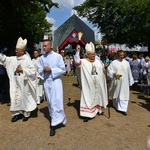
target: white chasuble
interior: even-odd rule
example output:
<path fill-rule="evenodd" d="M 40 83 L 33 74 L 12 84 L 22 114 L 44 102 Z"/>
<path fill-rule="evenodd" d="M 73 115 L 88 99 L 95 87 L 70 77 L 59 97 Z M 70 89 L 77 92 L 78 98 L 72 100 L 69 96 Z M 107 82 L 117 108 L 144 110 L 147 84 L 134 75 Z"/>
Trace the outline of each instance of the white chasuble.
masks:
<path fill-rule="evenodd" d="M 110 95 L 112 99 L 127 100 L 129 100 L 129 86 L 133 84 L 134 82 L 131 71 L 130 66 L 128 61 L 124 60 L 120 61 L 119 60 L 116 60 L 112 61 L 110 65 L 108 67 L 108 76 L 111 80 L 110 79 L 109 94 Z M 119 78 L 121 79 L 116 80 L 113 75 L 115 73 L 121 75 L 123 75 Z"/>
<path fill-rule="evenodd" d="M 0 54 L 0 59 L 2 63 L 6 68 L 9 79 L 10 89 L 10 96 L 11 102 L 10 111 L 24 111 L 28 112 L 32 111 L 36 108 L 35 95 L 36 78 L 34 65 L 33 65 L 31 60 L 28 55 L 24 55 L 20 57 L 15 56 L 7 57 L 4 55 Z M 19 65 L 22 67 L 23 71 L 23 73 L 15 73 L 16 69 Z"/>
<path fill-rule="evenodd" d="M 106 107 L 108 103 L 107 89 L 106 80 L 105 76 L 102 62 L 96 59 L 94 62 L 90 62 L 86 59 L 81 59 L 80 71 L 81 75 L 81 95 L 80 110 L 80 114 L 81 116 L 93 118 L 98 112 L 101 113 L 102 113 L 102 108 L 106 108 Z"/>

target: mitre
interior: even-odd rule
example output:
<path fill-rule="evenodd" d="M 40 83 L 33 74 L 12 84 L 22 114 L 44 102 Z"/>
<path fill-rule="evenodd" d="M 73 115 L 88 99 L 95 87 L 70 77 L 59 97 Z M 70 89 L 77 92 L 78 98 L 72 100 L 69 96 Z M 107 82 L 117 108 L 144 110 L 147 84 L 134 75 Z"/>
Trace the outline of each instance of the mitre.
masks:
<path fill-rule="evenodd" d="M 17 42 L 16 47 L 17 49 L 21 49 L 24 50 L 26 46 L 27 42 L 27 39 L 24 39 L 23 41 L 22 37 L 19 37 Z"/>
<path fill-rule="evenodd" d="M 95 47 L 93 43 L 91 41 L 89 44 L 88 42 L 85 46 L 85 49 L 87 53 L 95 53 Z"/>

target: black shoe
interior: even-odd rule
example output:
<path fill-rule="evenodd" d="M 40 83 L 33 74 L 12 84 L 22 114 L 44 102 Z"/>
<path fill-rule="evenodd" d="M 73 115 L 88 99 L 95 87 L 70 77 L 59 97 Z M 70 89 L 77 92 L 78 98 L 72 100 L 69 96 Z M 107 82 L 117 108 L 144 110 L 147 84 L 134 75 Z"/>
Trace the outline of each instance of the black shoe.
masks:
<path fill-rule="evenodd" d="M 7 106 L 10 106 L 10 103 L 7 103 Z"/>
<path fill-rule="evenodd" d="M 104 115 L 104 112 L 103 112 L 99 115 Z"/>
<path fill-rule="evenodd" d="M 103 115 L 104 115 L 104 112 L 100 113 L 98 111 L 98 116 Z"/>
<path fill-rule="evenodd" d="M 123 115 L 126 116 L 127 116 L 127 113 L 126 112 L 122 112 Z"/>
<path fill-rule="evenodd" d="M 50 135 L 50 136 L 54 136 L 55 134 L 55 130 L 54 126 L 51 126 Z"/>
<path fill-rule="evenodd" d="M 23 116 L 24 115 L 21 114 L 13 116 L 13 119 L 12 117 L 11 122 L 15 122 L 18 121 L 18 120 L 23 118 Z"/>
<path fill-rule="evenodd" d="M 123 114 L 125 117 L 127 114 L 127 113 L 122 111 L 116 110 L 117 112 Z"/>
<path fill-rule="evenodd" d="M 24 122 L 28 121 L 29 117 L 24 117 L 22 121 Z"/>
<path fill-rule="evenodd" d="M 88 118 L 86 116 L 83 120 L 83 122 L 88 122 Z"/>

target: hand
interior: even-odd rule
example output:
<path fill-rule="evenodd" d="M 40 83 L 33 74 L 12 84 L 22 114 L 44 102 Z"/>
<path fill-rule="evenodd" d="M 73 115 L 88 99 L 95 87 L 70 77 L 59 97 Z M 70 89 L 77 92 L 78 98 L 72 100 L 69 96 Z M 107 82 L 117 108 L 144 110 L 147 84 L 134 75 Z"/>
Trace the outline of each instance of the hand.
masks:
<path fill-rule="evenodd" d="M 113 74 L 115 78 L 117 75 L 116 73 Z"/>
<path fill-rule="evenodd" d="M 104 67 L 107 68 L 108 66 L 108 64 L 106 63 L 104 63 Z"/>
<path fill-rule="evenodd" d="M 77 46 L 76 51 L 80 52 L 80 47 L 78 47 Z"/>
<path fill-rule="evenodd" d="M 51 70 L 51 68 L 47 67 L 46 65 L 43 70 L 46 72 L 50 72 Z"/>
<path fill-rule="evenodd" d="M 17 74 L 18 73 L 22 73 L 23 71 L 22 67 L 20 66 L 19 65 L 16 69 Z"/>
<path fill-rule="evenodd" d="M 0 60 L 3 61 L 5 60 L 6 56 L 4 54 L 0 53 Z"/>

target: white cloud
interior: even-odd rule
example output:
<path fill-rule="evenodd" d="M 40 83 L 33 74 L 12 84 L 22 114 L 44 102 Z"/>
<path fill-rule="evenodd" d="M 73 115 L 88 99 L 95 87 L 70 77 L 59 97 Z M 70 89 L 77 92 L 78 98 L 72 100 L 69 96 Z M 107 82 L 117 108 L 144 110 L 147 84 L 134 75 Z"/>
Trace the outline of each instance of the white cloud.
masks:
<path fill-rule="evenodd" d="M 51 18 L 47 16 L 46 19 L 49 23 L 55 24 L 56 20 L 53 18 Z"/>
<path fill-rule="evenodd" d="M 53 0 L 53 2 L 57 2 L 59 5 L 59 7 L 63 7 L 62 6 L 66 8 L 71 8 L 69 7 L 73 8 L 74 6 L 82 4 L 85 0 Z"/>
<path fill-rule="evenodd" d="M 102 36 L 103 36 L 99 31 L 97 28 L 93 28 L 93 29 L 95 36 L 95 40 L 97 41 L 101 41 L 102 40 Z"/>
<path fill-rule="evenodd" d="M 53 2 L 57 2 L 59 4 L 59 8 L 63 7 L 68 8 L 72 7 L 74 5 L 74 1 L 72 0 L 53 0 Z"/>
<path fill-rule="evenodd" d="M 52 28 L 52 32 L 56 30 L 57 28 L 55 25 L 56 20 L 53 18 L 51 18 L 47 16 L 46 19 L 49 23 L 53 24 Z"/>
<path fill-rule="evenodd" d="M 88 22 L 87 18 L 83 17 L 85 18 L 83 18 L 77 15 L 77 11 L 72 9 L 71 12 L 71 16 L 74 14 L 78 16 L 82 21 L 87 22 Z"/>

